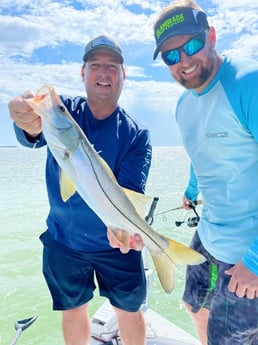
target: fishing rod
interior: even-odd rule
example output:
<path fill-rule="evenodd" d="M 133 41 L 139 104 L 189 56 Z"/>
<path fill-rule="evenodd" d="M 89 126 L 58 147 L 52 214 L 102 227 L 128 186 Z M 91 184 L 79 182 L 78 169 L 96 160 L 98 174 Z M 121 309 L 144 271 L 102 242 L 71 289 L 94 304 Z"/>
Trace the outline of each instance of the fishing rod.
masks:
<path fill-rule="evenodd" d="M 184 209 L 184 206 L 180 206 L 164 211 L 157 213 L 154 214 L 155 209 L 156 209 L 159 198 L 158 197 L 154 197 L 148 213 L 146 217 L 145 216 L 145 221 L 151 226 L 154 220 L 154 216 L 165 215 L 163 214 L 169 213 L 176 210 L 183 209 Z M 189 217 L 189 218 L 182 221 L 176 221 L 175 224 L 178 227 L 185 223 L 190 227 L 192 227 L 197 226 L 200 219 L 199 215 L 196 210 L 196 206 L 202 204 L 202 200 L 195 200 L 197 201 L 193 201 L 188 205 L 195 214 L 195 217 Z M 163 221 L 165 219 L 166 221 L 166 217 L 163 217 Z"/>
<path fill-rule="evenodd" d="M 16 344 L 18 339 L 23 331 L 27 329 L 37 318 L 37 316 L 33 316 L 33 317 L 26 319 L 20 320 L 15 322 L 14 327 L 16 331 L 16 332 L 9 345 L 14 345 Z"/>
<path fill-rule="evenodd" d="M 160 212 L 161 213 L 156 213 L 155 216 L 156 216 L 172 212 L 173 211 L 181 209 L 184 209 L 184 206 L 181 205 L 181 206 L 175 208 Z M 191 201 L 189 205 L 189 207 L 194 208 L 195 206 L 200 205 L 202 204 L 202 200 L 197 200 L 195 201 Z"/>

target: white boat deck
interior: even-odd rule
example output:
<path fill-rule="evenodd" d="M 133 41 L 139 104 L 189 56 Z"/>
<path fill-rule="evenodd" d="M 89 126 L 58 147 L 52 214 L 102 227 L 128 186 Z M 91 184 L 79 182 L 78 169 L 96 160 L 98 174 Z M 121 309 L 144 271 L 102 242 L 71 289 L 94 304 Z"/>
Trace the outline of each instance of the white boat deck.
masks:
<path fill-rule="evenodd" d="M 146 323 L 146 345 L 200 345 L 197 339 L 187 332 L 151 309 L 147 308 L 144 312 Z M 122 345 L 119 338 L 116 320 L 113 310 L 108 301 L 106 301 L 99 309 L 93 317 L 92 320 L 92 337 L 89 345 Z M 105 316 L 109 319 L 105 323 Z"/>
<path fill-rule="evenodd" d="M 145 313 L 145 315 L 147 326 L 147 345 L 200 345 L 197 339 L 184 330 L 149 308 Z"/>
<path fill-rule="evenodd" d="M 146 345 L 200 345 L 200 342 L 190 334 L 172 322 L 162 316 L 148 307 L 148 300 L 146 303 L 142 305 L 142 310 L 144 314 L 146 322 Z M 92 337 L 89 345 L 123 345 L 119 339 L 118 326 L 116 315 L 111 305 L 107 299 L 96 312 L 91 319 L 91 323 Z M 145 271 L 147 283 L 147 290 L 151 289 L 154 270 L 146 268 Z M 146 256 L 146 252 L 143 252 L 145 265 L 147 260 Z"/>

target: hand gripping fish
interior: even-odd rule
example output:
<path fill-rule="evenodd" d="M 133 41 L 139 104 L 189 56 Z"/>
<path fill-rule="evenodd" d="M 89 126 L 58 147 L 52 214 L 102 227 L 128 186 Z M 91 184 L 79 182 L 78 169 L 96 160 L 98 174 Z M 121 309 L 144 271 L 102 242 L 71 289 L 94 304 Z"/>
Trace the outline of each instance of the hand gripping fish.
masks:
<path fill-rule="evenodd" d="M 155 231 L 144 219 L 144 210 L 151 199 L 145 195 L 123 188 L 117 183 L 116 179 L 108 165 L 95 150 L 79 126 L 70 114 L 61 100 L 51 86 L 44 85 L 34 97 L 24 100 L 42 119 L 42 130 L 48 146 L 60 167 L 60 192 L 64 202 L 77 191 L 87 204 L 113 233 L 117 237 L 116 230 L 121 229 L 132 235 L 136 233 L 140 234 L 153 260 L 160 281 L 165 291 L 169 293 L 173 290 L 175 266 L 179 264 L 188 264 L 192 265 L 204 262 L 205 258 L 200 254 L 184 245 L 163 236 Z M 116 239 L 123 243 L 123 238 Z"/>

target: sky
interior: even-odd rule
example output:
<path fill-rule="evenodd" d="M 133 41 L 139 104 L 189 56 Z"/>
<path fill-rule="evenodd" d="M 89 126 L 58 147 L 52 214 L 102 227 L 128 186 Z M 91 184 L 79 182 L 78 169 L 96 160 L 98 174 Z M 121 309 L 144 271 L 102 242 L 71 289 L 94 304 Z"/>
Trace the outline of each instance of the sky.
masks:
<path fill-rule="evenodd" d="M 44 83 L 52 85 L 57 93 L 71 96 L 80 95 L 85 96 L 85 91 L 80 75 L 80 71 L 84 49 L 88 41 L 101 34 L 109 35 L 118 41 L 123 51 L 127 76 L 119 103 L 130 115 L 150 130 L 153 146 L 171 146 L 183 144 L 174 117 L 176 102 L 183 90 L 172 78 L 166 66 L 159 58 L 153 62 L 152 58 L 155 47 L 153 32 L 153 24 L 159 13 L 171 1 L 149 0 L 105 0 L 101 2 L 97 0 L 55 0 L 0 0 L 0 145 L 17 145 L 8 111 L 8 101 L 27 90 L 37 91 Z M 204 9 L 208 16 L 209 23 L 217 29 L 217 51 L 221 54 L 246 58 L 258 59 L 258 0 L 199 0 L 198 4 Z M 189 120 L 191 115 L 189 110 Z"/>

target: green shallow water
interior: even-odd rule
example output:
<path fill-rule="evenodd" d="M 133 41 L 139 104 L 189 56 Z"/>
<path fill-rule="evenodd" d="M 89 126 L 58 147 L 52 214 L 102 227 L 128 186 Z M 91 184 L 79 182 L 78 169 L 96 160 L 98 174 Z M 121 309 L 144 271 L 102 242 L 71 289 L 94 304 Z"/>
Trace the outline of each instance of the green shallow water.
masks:
<path fill-rule="evenodd" d="M 48 205 L 44 182 L 45 149 L 33 150 L 20 148 L 0 148 L 1 163 L 0 170 L 0 254 L 0 345 L 8 344 L 15 333 L 14 322 L 38 315 L 36 322 L 24 332 L 19 340 L 19 344 L 56 345 L 63 344 L 60 321 L 61 317 L 60 312 L 53 312 L 49 293 L 41 272 L 41 254 L 42 248 L 38 237 L 45 229 L 45 221 L 48 211 Z M 184 151 L 181 147 L 155 147 L 152 166 L 146 192 L 150 195 L 159 197 L 156 213 L 171 209 L 181 205 L 182 196 L 188 176 L 188 160 Z M 190 333 L 194 334 L 193 326 L 184 308 L 181 300 L 184 281 L 184 272 L 185 268 L 180 266 L 176 271 L 176 282 L 174 291 L 169 295 L 164 293 L 155 273 L 153 284 L 149 294 L 149 306 Z M 184 211 L 180 210 L 166 214 L 165 219 L 161 216 L 155 217 L 152 226 L 158 231 L 178 241 L 188 244 L 194 230 L 183 225 L 177 229 L 174 224 L 175 220 L 182 220 L 185 215 Z M 93 314 L 104 300 L 96 295 L 90 306 L 90 313 Z M 149 258 L 148 263 L 151 268 L 153 264 Z"/>

